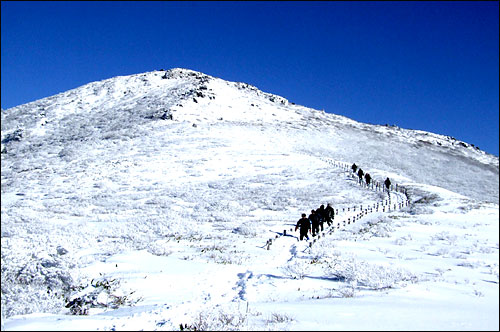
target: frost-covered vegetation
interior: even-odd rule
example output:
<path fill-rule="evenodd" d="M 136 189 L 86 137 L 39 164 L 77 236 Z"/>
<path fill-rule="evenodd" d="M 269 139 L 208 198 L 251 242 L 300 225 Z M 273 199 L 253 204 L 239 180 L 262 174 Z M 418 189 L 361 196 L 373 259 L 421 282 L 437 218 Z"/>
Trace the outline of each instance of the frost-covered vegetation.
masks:
<path fill-rule="evenodd" d="M 243 83 L 226 82 L 197 72 L 177 69 L 116 78 L 95 83 L 2 112 L 2 192 L 1 209 L 2 329 L 20 328 L 66 330 L 77 320 L 82 329 L 211 330 L 314 329 L 468 329 L 498 329 L 498 158 L 444 136 L 392 127 L 373 126 L 302 107 Z M 328 160 L 356 163 L 380 182 L 387 177 L 407 187 L 411 205 L 393 212 L 372 212 L 354 223 L 328 230 L 311 246 L 292 231 L 300 215 L 329 202 L 340 211 L 336 222 L 354 215 L 347 207 L 376 204 L 387 198 L 387 194 L 359 186 L 346 170 L 332 165 Z M 399 317 L 397 321 L 379 320 L 384 313 Z M 354 315 L 361 309 L 366 319 L 361 321 Z M 447 308 L 436 314 L 435 303 Z M 489 312 L 491 319 L 478 319 Z M 393 200 L 404 199 L 394 193 Z"/>

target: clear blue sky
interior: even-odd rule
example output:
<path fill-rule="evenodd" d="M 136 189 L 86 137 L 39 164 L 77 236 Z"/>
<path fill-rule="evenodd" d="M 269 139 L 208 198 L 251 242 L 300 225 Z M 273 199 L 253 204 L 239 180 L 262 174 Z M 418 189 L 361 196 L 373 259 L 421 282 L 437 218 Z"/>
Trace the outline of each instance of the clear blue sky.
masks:
<path fill-rule="evenodd" d="M 298 104 L 346 116 L 358 121 L 376 124 L 393 124 L 404 128 L 424 130 L 451 136 L 475 145 L 492 154 L 499 156 L 499 2 L 334 2 L 203 2 L 81 2 L 77 1 L 33 2 L 1 1 L 1 106 L 5 109 L 59 93 L 92 82 L 117 76 L 178 67 L 188 68 L 228 80 L 249 83 L 264 91 L 280 95 Z"/>

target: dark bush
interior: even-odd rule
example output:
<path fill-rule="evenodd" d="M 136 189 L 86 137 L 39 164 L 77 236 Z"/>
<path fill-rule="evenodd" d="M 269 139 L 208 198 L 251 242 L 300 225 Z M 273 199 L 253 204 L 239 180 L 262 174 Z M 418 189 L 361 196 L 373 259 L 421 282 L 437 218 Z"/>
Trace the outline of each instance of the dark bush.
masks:
<path fill-rule="evenodd" d="M 4 139 L 2 139 L 1 143 L 4 144 L 11 143 L 9 142 L 16 141 L 21 141 L 19 140 L 23 137 L 22 134 L 22 129 L 18 129 L 13 132 L 9 134 L 6 135 Z"/>

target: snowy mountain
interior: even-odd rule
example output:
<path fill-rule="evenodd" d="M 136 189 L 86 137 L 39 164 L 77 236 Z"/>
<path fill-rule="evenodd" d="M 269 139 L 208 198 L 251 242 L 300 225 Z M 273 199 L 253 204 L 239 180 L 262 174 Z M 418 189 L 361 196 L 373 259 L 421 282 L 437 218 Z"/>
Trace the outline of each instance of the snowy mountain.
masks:
<path fill-rule="evenodd" d="M 92 142 L 124 141 L 144 136 L 152 129 L 162 135 L 166 130 L 178 130 L 184 126 L 199 125 L 200 129 L 187 129 L 186 135 L 199 132 L 214 126 L 249 126 L 253 128 L 261 127 L 293 132 L 292 136 L 314 136 L 314 141 L 304 144 L 307 152 L 325 156 L 334 156 L 338 159 L 358 161 L 368 166 L 398 173 L 415 181 L 438 186 L 481 200 L 498 202 L 498 157 L 485 153 L 472 145 L 449 137 L 421 131 L 359 123 L 344 117 L 326 113 L 293 104 L 281 97 L 260 91 L 256 88 L 244 83 L 227 82 L 201 73 L 183 69 L 172 69 L 109 79 L 89 84 L 54 96 L 6 110 L 2 114 L 2 149 L 15 154 L 23 153 L 28 145 L 30 153 L 68 153 L 72 145 L 77 150 Z M 174 122 L 157 121 L 171 116 Z M 13 144 L 20 137 L 24 138 L 17 143 Z"/>
<path fill-rule="evenodd" d="M 194 71 L 178 68 L 108 79 L 2 111 L 2 193 L 2 329 L 67 330 L 79 326 L 83 329 L 139 329 L 154 330 L 199 329 L 385 330 L 390 329 L 498 329 L 498 231 L 499 159 L 471 145 L 447 136 L 389 126 L 371 125 L 298 105 L 245 83 L 229 82 Z M 327 203 L 338 209 L 339 228 L 327 227 L 320 241 L 299 241 L 293 229 L 300 215 Z M 380 183 L 387 177 L 407 190 L 407 196 L 395 191 L 389 194 L 357 184 L 348 167 L 354 162 Z M 353 209 L 389 202 L 410 204 L 391 211 L 371 211 L 353 224 L 342 222 L 355 216 Z"/>

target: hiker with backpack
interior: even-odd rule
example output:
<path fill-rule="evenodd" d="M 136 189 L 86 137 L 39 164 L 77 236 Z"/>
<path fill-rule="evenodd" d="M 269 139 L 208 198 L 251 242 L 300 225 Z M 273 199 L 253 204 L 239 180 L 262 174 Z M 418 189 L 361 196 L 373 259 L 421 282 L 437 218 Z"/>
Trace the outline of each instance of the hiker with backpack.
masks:
<path fill-rule="evenodd" d="M 369 173 L 366 173 L 365 176 L 365 181 L 367 185 L 370 185 L 371 179 L 371 177 Z"/>
<path fill-rule="evenodd" d="M 326 208 L 325 209 L 326 220 L 329 227 L 333 222 L 334 216 L 334 210 L 331 206 L 330 203 L 328 203 Z"/>
<path fill-rule="evenodd" d="M 319 221 L 319 225 L 322 232 L 324 229 L 324 223 L 326 220 L 326 214 L 324 205 L 322 204 L 319 209 L 316 210 L 317 216 L 318 214 Z"/>
<path fill-rule="evenodd" d="M 311 213 L 308 218 L 309 218 L 310 222 L 311 222 L 312 234 L 313 238 L 317 233 L 319 233 L 319 223 L 320 221 L 318 216 L 315 210 L 311 210 Z"/>
<path fill-rule="evenodd" d="M 359 181 L 360 185 L 362 182 L 362 181 L 364 173 L 362 169 L 359 169 L 358 173 Z"/>
<path fill-rule="evenodd" d="M 296 225 L 295 230 L 296 232 L 299 227 L 300 229 L 300 240 L 301 242 L 305 236 L 307 240 L 309 240 L 308 233 L 312 232 L 311 231 L 311 224 L 309 219 L 307 218 L 305 213 L 303 213 L 302 216 L 302 218 L 298 220 L 298 221 Z"/>
<path fill-rule="evenodd" d="M 387 192 L 389 192 L 391 184 L 391 182 L 389 178 L 387 177 L 385 181 L 384 180 L 385 187 L 386 185 Z"/>

